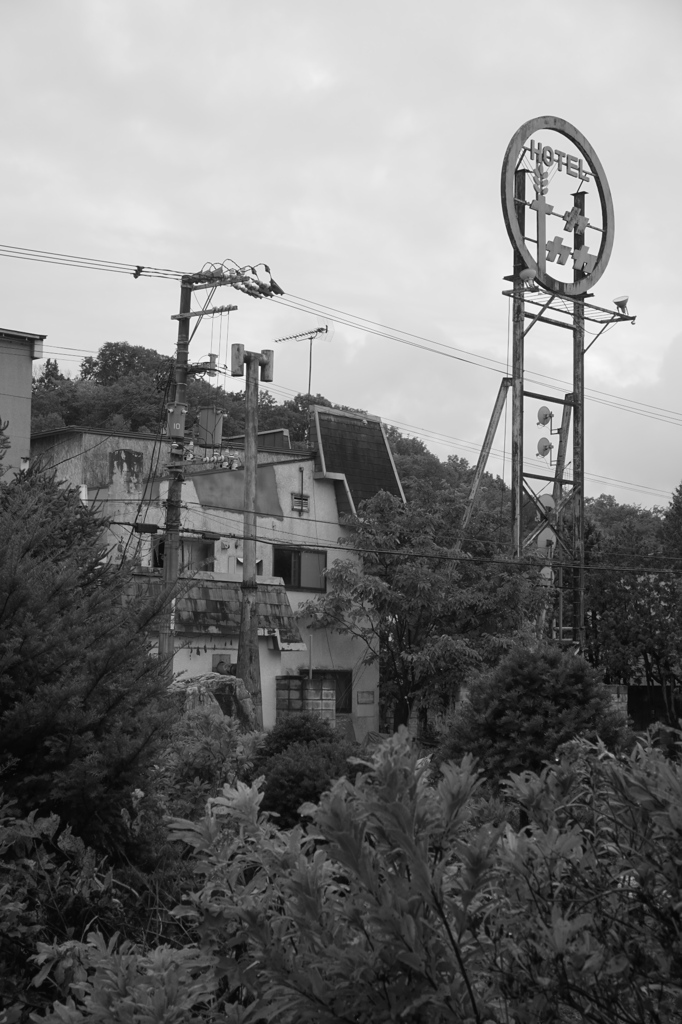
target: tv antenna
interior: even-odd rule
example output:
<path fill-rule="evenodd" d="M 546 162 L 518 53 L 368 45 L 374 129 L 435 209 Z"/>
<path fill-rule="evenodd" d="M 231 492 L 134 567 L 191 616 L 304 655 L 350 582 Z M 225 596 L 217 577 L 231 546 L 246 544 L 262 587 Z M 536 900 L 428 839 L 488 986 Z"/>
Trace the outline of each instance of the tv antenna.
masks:
<path fill-rule="evenodd" d="M 328 333 L 328 325 L 324 325 L 310 330 L 287 336 L 276 339 L 274 343 L 281 343 L 291 341 L 300 341 L 308 339 L 310 344 L 309 351 L 309 366 L 307 395 L 308 403 L 308 421 L 310 420 L 311 387 L 312 375 L 313 342 L 316 336 Z M 310 428 L 310 422 L 308 422 L 308 432 Z"/>

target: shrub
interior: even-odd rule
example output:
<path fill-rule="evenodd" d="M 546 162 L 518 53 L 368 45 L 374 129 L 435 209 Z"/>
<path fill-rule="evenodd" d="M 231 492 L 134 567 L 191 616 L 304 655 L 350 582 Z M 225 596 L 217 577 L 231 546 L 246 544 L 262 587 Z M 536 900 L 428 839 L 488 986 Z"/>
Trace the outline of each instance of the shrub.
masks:
<path fill-rule="evenodd" d="M 682 843 L 680 837 L 682 769 L 650 746 L 637 746 L 627 758 L 617 760 L 601 745 L 582 740 L 559 763 L 509 779 L 503 788 L 511 805 L 525 812 L 529 824 L 521 830 L 471 822 L 470 812 L 480 783 L 469 756 L 460 765 L 446 764 L 437 787 L 428 784 L 404 731 L 381 747 L 355 782 L 337 781 L 316 807 L 308 806 L 312 829 L 283 833 L 260 813 L 261 794 L 240 784 L 212 802 L 210 816 L 195 826 L 177 822 L 174 834 L 192 847 L 203 886 L 183 912 L 196 920 L 237 998 L 250 1002 L 247 1018 L 287 1024 L 408 1020 L 414 1024 L 580 1021 L 609 1024 L 679 1020 L 682 1009 Z"/>
<path fill-rule="evenodd" d="M 60 832 L 60 822 L 58 816 L 39 817 L 33 812 L 26 816 L 20 814 L 15 804 L 6 802 L 0 793 L 0 1005 L 13 1009 L 14 1019 L 20 1019 L 23 1013 L 46 1004 L 48 994 L 35 992 L 30 983 L 33 972 L 29 962 L 38 942 L 54 938 L 65 940 L 74 935 L 81 936 L 88 926 L 108 927 L 115 919 L 120 923 L 112 873 L 101 859 L 67 828 Z"/>
<path fill-rule="evenodd" d="M 602 684 L 598 673 L 581 658 L 547 646 L 532 650 L 519 648 L 506 657 L 493 671 L 475 680 L 436 755 L 436 762 L 458 759 L 466 752 L 472 753 L 489 779 L 496 783 L 510 773 L 528 769 L 539 772 L 544 763 L 554 758 L 561 745 L 581 735 L 595 740 L 598 735 L 612 750 L 628 737 L 624 716 L 613 705 L 610 693 Z"/>
<path fill-rule="evenodd" d="M 480 780 L 469 756 L 458 765 L 446 764 L 436 787 L 417 766 L 417 756 L 404 730 L 375 751 L 356 781 L 338 780 L 316 805 L 306 807 L 311 827 L 283 831 L 261 812 L 263 793 L 238 781 L 210 802 L 201 822 L 173 821 L 172 837 L 190 850 L 199 887 L 175 912 L 201 935 L 201 947 L 144 949 L 92 935 L 85 944 L 72 941 L 39 946 L 40 975 L 60 983 L 64 998 L 45 1019 L 50 1024 L 163 1020 L 228 1024 L 260 1021 L 281 1024 L 365 1024 L 402 1020 L 415 1024 L 492 1024 L 588 1021 L 592 1024 L 647 1024 L 680 1020 L 682 1008 L 682 848 L 680 821 L 682 767 L 646 741 L 618 759 L 601 745 L 580 740 L 539 774 L 524 771 L 501 786 L 510 810 L 523 811 L 528 823 L 520 832 L 503 822 L 498 828 L 481 819 Z"/>
<path fill-rule="evenodd" d="M 294 743 L 333 742 L 337 736 L 328 721 L 309 713 L 302 713 L 290 716 L 279 722 L 267 733 L 255 751 L 253 767 L 250 772 L 250 779 L 256 778 L 261 773 L 266 763 L 273 756 L 281 753 Z"/>
<path fill-rule="evenodd" d="M 278 826 L 288 828 L 300 822 L 299 809 L 306 802 L 317 801 L 334 780 L 355 773 L 347 759 L 355 754 L 356 749 L 353 745 L 333 740 L 326 742 L 294 742 L 279 753 L 272 755 L 264 765 L 265 776 L 263 786 L 263 810 L 277 813 Z"/>
<path fill-rule="evenodd" d="M 232 782 L 250 768 L 253 760 L 257 734 L 242 733 L 236 720 L 213 711 L 200 709 L 182 715 L 171 730 L 166 746 L 159 758 L 157 768 L 151 782 L 152 795 L 163 812 L 176 817 L 190 818 L 203 813 L 207 799 L 219 792 L 226 782 Z"/>

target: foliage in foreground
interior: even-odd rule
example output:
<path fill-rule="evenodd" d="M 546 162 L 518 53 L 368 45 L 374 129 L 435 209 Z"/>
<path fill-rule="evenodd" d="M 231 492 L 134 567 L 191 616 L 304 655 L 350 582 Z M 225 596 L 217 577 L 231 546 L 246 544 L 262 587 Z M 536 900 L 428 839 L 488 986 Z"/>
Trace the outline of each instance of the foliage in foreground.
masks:
<path fill-rule="evenodd" d="M 511 652 L 495 669 L 473 681 L 466 698 L 453 717 L 437 755 L 438 761 L 459 759 L 467 752 L 472 752 L 488 778 L 495 784 L 510 772 L 519 772 L 525 769 L 540 771 L 544 763 L 552 759 L 562 745 L 580 735 L 595 739 L 598 735 L 611 750 L 628 740 L 625 717 L 613 706 L 611 694 L 601 681 L 600 675 L 582 658 L 550 646 L 540 646 L 532 650 L 521 646 Z"/>
<path fill-rule="evenodd" d="M 189 1021 L 366 1024 L 402 1020 L 413 1024 L 575 1021 L 616 1024 L 678 1020 L 682 1011 L 682 769 L 650 746 L 637 746 L 626 760 L 617 760 L 600 744 L 578 741 L 557 765 L 511 777 L 506 786 L 510 815 L 522 808 L 530 823 L 523 830 L 480 823 L 479 781 L 470 758 L 444 766 L 440 783 L 431 787 L 404 732 L 378 750 L 354 784 L 342 779 L 308 812 L 309 830 L 281 831 L 261 813 L 258 787 L 226 787 L 201 823 L 175 820 L 173 837 L 191 848 L 201 886 L 177 912 L 198 927 L 202 942 L 185 950 L 118 948 L 93 934 L 88 943 L 62 952 L 79 962 L 79 978 L 45 1018 L 50 1024 L 184 1019 Z M 42 985 L 57 975 L 62 949 L 41 946 Z"/>

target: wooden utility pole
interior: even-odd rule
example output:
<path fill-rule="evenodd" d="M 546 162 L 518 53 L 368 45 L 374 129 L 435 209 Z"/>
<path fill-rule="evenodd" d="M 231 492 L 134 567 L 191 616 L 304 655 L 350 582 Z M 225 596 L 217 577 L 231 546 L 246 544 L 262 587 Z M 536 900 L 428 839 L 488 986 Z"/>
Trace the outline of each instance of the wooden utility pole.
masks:
<path fill-rule="evenodd" d="M 184 478 L 185 446 L 185 419 L 187 411 L 187 374 L 215 373 L 215 355 L 209 357 L 208 363 L 189 365 L 189 344 L 203 317 L 236 310 L 237 306 L 229 305 L 209 308 L 209 304 L 217 288 L 228 285 L 256 299 L 285 294 L 272 278 L 269 268 L 264 264 L 243 267 L 212 264 L 209 269 L 181 277 L 180 311 L 171 318 L 178 321 L 178 334 L 175 373 L 175 385 L 174 400 L 167 406 L 168 416 L 167 430 L 171 443 L 163 561 L 163 577 L 165 588 L 170 591 L 177 585 L 180 569 L 180 530 L 182 485 Z M 163 616 L 159 632 L 159 654 L 172 673 L 174 646 L 174 599 L 168 613 Z M 193 312 L 191 306 L 193 291 L 209 290 L 210 294 L 203 308 Z M 190 321 L 194 318 L 198 319 L 193 331 L 190 335 Z M 267 275 L 265 280 L 258 274 L 261 266 Z M 263 379 L 273 379 L 263 375 Z"/>
<path fill-rule="evenodd" d="M 243 345 L 233 345 L 231 351 L 231 376 L 243 376 L 246 368 L 245 411 L 245 446 L 243 556 L 242 600 L 237 667 L 237 676 L 242 679 L 253 700 L 258 725 L 262 727 L 262 697 L 258 640 L 257 585 L 257 523 L 256 504 L 258 412 L 258 392 L 259 370 L 261 380 L 268 382 L 273 381 L 274 351 L 265 349 L 261 353 L 245 351 Z"/>
<path fill-rule="evenodd" d="M 179 565 L 182 482 L 184 478 L 184 452 L 185 420 L 187 409 L 187 377 L 189 342 L 189 315 L 191 310 L 192 284 L 190 278 L 184 276 L 181 280 L 181 293 L 178 320 L 178 334 L 175 370 L 175 388 L 174 401 L 168 407 L 168 431 L 171 441 L 169 472 L 170 476 L 167 496 L 163 564 L 163 577 L 165 588 L 170 589 L 176 585 L 179 575 Z M 173 613 L 172 609 L 170 615 L 163 615 L 159 639 L 159 654 L 161 659 L 168 664 L 171 673 L 174 650 L 174 632 Z"/>

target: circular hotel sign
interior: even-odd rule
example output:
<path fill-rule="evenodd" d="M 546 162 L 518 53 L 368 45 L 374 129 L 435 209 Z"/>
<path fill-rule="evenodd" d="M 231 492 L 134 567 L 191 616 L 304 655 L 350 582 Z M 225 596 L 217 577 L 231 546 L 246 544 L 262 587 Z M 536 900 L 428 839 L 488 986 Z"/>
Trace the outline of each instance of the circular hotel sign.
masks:
<path fill-rule="evenodd" d="M 548 291 L 569 298 L 582 297 L 595 285 L 606 269 L 613 245 L 614 227 L 613 205 L 607 180 L 598 157 L 586 139 L 573 125 L 557 117 L 543 116 L 525 122 L 511 139 L 504 158 L 502 173 L 502 201 L 505 224 L 514 249 L 527 267 L 535 272 L 537 282 Z M 517 171 L 525 172 L 520 188 L 516 185 Z"/>

